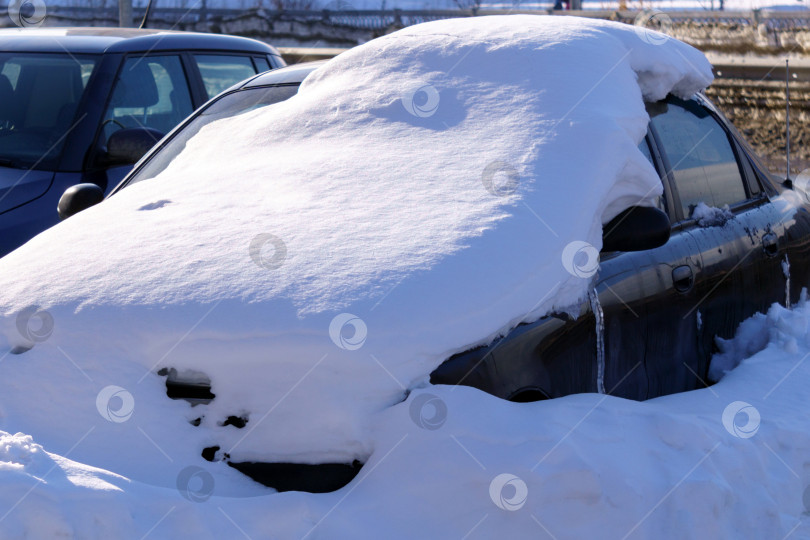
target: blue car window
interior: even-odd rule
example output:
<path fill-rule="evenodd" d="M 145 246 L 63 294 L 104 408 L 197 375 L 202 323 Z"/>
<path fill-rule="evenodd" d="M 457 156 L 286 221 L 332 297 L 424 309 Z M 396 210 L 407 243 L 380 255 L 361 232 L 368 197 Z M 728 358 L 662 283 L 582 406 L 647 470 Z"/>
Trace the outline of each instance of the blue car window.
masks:
<path fill-rule="evenodd" d="M 179 56 L 130 57 L 125 61 L 119 73 L 117 81 L 104 116 L 103 141 L 107 140 L 111 134 L 120 129 L 146 127 L 154 129 L 165 135 L 193 111 L 193 107 L 187 80 Z"/>
<path fill-rule="evenodd" d="M 209 100 L 210 99 L 239 82 L 257 73 L 250 57 L 229 55 L 193 55 L 200 71 Z"/>
<path fill-rule="evenodd" d="M 0 53 L 0 166 L 18 168 L 32 168 L 46 170 L 54 170 L 58 164 L 62 149 L 71 129 L 78 120 L 76 114 L 90 76 L 96 64 L 96 58 L 81 55 L 49 54 Z"/>

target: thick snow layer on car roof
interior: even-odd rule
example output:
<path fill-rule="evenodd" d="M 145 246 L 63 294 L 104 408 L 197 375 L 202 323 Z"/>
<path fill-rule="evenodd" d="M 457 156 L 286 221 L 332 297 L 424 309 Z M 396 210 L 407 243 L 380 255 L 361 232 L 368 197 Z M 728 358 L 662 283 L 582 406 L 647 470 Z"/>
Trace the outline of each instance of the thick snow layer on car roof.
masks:
<path fill-rule="evenodd" d="M 164 440 L 181 431 L 188 448 L 218 445 L 235 460 L 349 461 L 371 455 L 370 415 L 401 401 L 451 354 L 488 341 L 524 320 L 579 305 L 595 271 L 593 255 L 601 245 L 601 225 L 630 204 L 652 204 L 662 185 L 638 148 L 648 121 L 643 100 L 658 100 L 671 92 L 686 98 L 711 83 L 711 68 L 701 53 L 685 44 L 630 25 L 568 17 L 508 16 L 448 20 L 411 27 L 345 52 L 316 72 L 290 101 L 211 124 L 189 141 L 185 150 L 160 177 L 128 187 L 111 199 L 51 229 L 0 261 L 0 289 L 6 347 L 35 347 L 5 361 L 50 364 L 68 360 L 89 377 L 76 396 L 55 393 L 51 401 L 30 406 L 22 393 L 3 390 L 4 426 L 58 447 L 74 443 L 87 421 L 99 419 L 93 399 L 108 384 L 125 388 Z M 168 406 L 159 396 L 162 380 L 154 374 L 162 367 L 199 370 L 211 378 L 216 399 L 202 409 L 170 404 L 186 418 L 202 415 L 200 430 L 164 419 Z M 125 423 L 116 440 L 130 460 L 156 450 L 139 431 Z M 119 455 L 106 453 L 97 464 L 127 475 L 129 467 Z M 109 425 L 88 435 L 93 445 L 109 446 Z M 229 415 L 250 416 L 244 430 L 220 425 Z M 88 398 L 80 412 L 74 403 Z"/>

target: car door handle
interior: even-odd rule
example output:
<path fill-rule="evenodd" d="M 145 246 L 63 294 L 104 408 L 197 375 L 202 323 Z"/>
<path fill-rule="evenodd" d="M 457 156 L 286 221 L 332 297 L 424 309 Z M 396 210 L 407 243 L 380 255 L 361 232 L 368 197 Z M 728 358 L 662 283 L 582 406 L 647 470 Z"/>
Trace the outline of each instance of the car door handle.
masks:
<path fill-rule="evenodd" d="M 770 257 L 776 256 L 778 253 L 778 238 L 776 234 L 771 232 L 762 237 L 763 251 Z"/>
<path fill-rule="evenodd" d="M 678 292 L 686 292 L 690 290 L 694 283 L 694 273 L 689 265 L 683 265 L 675 268 L 672 272 L 673 285 Z"/>

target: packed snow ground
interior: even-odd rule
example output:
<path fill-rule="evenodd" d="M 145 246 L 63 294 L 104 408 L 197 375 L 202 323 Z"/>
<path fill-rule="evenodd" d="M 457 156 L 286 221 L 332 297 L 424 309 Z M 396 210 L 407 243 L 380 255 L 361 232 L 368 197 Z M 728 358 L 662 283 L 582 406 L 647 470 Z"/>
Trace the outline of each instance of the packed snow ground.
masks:
<path fill-rule="evenodd" d="M 752 354 L 713 387 L 639 403 L 590 393 L 544 402 L 516 405 L 465 387 L 433 387 L 417 391 L 406 401 L 376 415 L 372 430 L 376 451 L 359 476 L 346 487 L 332 494 L 281 493 L 234 497 L 221 492 L 223 477 L 237 474 L 222 463 L 190 465 L 177 457 L 164 468 L 171 485 L 157 487 L 67 459 L 87 441 L 42 447 L 28 435 L 0 433 L 0 535 L 3 539 L 68 537 L 93 539 L 184 538 L 546 538 L 808 538 L 810 531 L 810 421 L 806 405 L 810 399 L 810 305 L 803 301 L 792 312 L 779 305 L 746 321 L 713 362 L 713 371 L 721 374 Z M 6 360 L 0 364 L 3 381 L 34 370 Z M 39 372 L 40 386 L 63 375 L 56 371 Z M 94 427 L 101 431 L 110 423 L 99 415 Z M 154 462 L 147 454 L 139 457 L 141 467 Z M 72 380 L 83 377 L 74 367 Z"/>

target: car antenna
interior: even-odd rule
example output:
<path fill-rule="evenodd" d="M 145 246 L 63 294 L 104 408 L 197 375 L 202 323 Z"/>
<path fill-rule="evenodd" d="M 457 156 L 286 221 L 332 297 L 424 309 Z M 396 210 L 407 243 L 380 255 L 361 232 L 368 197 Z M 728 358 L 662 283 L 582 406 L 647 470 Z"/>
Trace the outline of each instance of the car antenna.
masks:
<path fill-rule="evenodd" d="M 790 77 L 789 66 L 789 59 L 786 58 L 785 84 L 786 98 L 786 174 L 785 185 L 791 186 L 792 182 L 790 178 L 790 100 L 789 81 Z"/>
<path fill-rule="evenodd" d="M 146 26 L 150 12 L 152 4 L 152 0 L 148 0 L 143 19 L 138 29 L 142 29 L 146 28 Z"/>

